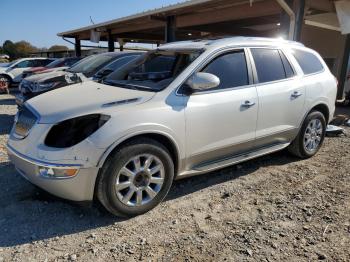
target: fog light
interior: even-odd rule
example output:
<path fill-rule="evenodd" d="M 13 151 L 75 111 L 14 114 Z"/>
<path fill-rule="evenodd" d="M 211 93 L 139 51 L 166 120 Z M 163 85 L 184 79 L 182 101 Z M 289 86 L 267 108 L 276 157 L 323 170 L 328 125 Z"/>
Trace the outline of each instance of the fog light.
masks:
<path fill-rule="evenodd" d="M 73 177 L 77 174 L 78 170 L 79 169 L 73 169 L 53 168 L 43 167 L 39 167 L 39 175 L 48 178 L 68 178 Z"/>

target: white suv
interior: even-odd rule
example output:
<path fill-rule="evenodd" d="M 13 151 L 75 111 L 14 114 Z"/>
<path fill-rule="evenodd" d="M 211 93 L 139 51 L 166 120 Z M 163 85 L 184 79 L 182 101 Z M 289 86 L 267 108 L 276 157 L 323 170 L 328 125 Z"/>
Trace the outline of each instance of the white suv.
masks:
<path fill-rule="evenodd" d="M 286 148 L 298 157 L 307 158 L 316 154 L 323 142 L 326 126 L 333 116 L 337 89 L 336 80 L 320 56 L 315 52 L 295 42 L 256 38 L 234 37 L 228 39 L 179 42 L 164 45 L 127 64 L 107 77 L 102 83 L 86 82 L 50 92 L 27 101 L 24 107 L 18 114 L 8 142 L 9 157 L 20 173 L 33 183 L 60 197 L 76 201 L 91 201 L 95 195 L 112 214 L 123 216 L 132 216 L 144 213 L 157 205 L 167 194 L 174 179 L 205 173 Z"/>
<path fill-rule="evenodd" d="M 41 67 L 45 66 L 55 60 L 56 59 L 48 58 L 37 57 L 35 58 L 22 58 L 14 61 L 4 67 L 0 67 L 0 81 L 5 82 L 7 84 L 5 88 L 9 88 L 11 84 L 18 84 L 21 82 L 22 78 L 22 73 L 27 70 L 31 68 L 37 67 Z"/>

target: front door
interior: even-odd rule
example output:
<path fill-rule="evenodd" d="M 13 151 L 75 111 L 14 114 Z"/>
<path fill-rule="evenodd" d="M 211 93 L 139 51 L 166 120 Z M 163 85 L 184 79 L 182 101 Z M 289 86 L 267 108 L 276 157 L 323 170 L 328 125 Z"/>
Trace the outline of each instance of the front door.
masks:
<path fill-rule="evenodd" d="M 216 57 L 200 71 L 216 75 L 220 80 L 220 85 L 214 89 L 195 93 L 188 97 L 187 105 L 185 110 L 186 124 L 186 131 L 187 165 L 187 169 L 191 169 L 198 164 L 202 165 L 214 161 L 218 161 L 225 158 L 251 150 L 254 144 L 256 126 L 258 110 L 258 101 L 256 88 L 251 82 L 245 52 L 244 50 L 235 50 L 220 55 Z"/>

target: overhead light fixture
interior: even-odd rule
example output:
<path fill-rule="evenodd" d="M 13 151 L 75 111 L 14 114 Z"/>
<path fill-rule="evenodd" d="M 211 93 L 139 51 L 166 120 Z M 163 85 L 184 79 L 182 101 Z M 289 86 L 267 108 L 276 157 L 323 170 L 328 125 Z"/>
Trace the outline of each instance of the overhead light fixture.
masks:
<path fill-rule="evenodd" d="M 280 26 L 281 26 L 281 23 L 278 23 L 275 25 Z"/>
<path fill-rule="evenodd" d="M 192 36 L 192 33 L 188 33 L 188 36 Z"/>

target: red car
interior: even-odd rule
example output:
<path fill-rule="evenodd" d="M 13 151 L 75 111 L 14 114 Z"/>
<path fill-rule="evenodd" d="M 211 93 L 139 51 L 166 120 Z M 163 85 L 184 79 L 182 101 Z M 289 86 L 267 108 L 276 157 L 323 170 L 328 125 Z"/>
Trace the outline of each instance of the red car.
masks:
<path fill-rule="evenodd" d="M 34 74 L 40 73 L 44 73 L 53 71 L 66 69 L 70 67 L 82 59 L 79 57 L 69 57 L 67 58 L 63 58 L 57 59 L 46 66 L 42 67 L 38 67 L 32 68 L 29 70 L 27 70 L 22 73 L 22 77 L 23 79 Z"/>

